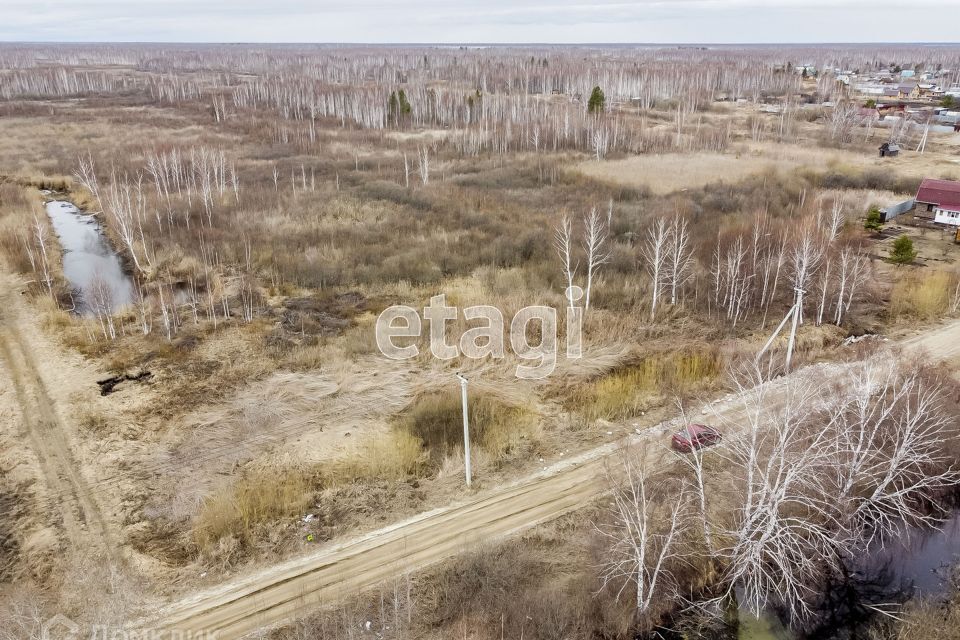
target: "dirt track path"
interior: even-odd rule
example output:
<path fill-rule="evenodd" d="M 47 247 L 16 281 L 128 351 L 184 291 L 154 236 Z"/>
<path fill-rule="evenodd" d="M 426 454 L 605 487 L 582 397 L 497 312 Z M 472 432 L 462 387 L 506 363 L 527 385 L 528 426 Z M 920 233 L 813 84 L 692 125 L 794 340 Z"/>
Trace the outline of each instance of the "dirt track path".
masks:
<path fill-rule="evenodd" d="M 6 278 L 0 280 L 0 365 L 8 372 L 20 410 L 24 435 L 39 461 L 43 479 L 50 496 L 51 504 L 46 505 L 48 512 L 59 515 L 65 538 L 71 545 L 104 551 L 115 561 L 118 557 L 111 533 L 86 481 L 80 473 L 80 467 L 72 453 L 66 429 L 57 416 L 55 404 L 47 388 L 30 344 L 21 328 L 21 323 L 35 323 L 36 319 L 29 311 L 20 297 L 16 283 Z"/>
<path fill-rule="evenodd" d="M 605 464 L 625 443 L 612 443 L 581 455 L 505 487 L 489 490 L 467 501 L 432 511 L 361 537 L 226 583 L 169 606 L 149 625 L 169 630 L 216 632 L 218 639 L 238 638 L 262 627 L 275 625 L 394 577 L 441 561 L 482 542 L 508 536 L 573 511 L 604 492 Z M 950 358 L 960 353 L 960 321 L 900 341 L 903 346 L 928 352 L 938 359 Z M 629 444 L 662 441 L 663 427 L 631 438 Z M 737 409 L 719 410 L 724 420 L 736 421 Z"/>
<path fill-rule="evenodd" d="M 935 360 L 950 360 L 960 356 L 960 319 L 948 323 L 939 328 L 929 331 L 922 331 L 916 335 L 899 341 L 900 345 L 907 348 L 922 350 L 931 356 Z"/>

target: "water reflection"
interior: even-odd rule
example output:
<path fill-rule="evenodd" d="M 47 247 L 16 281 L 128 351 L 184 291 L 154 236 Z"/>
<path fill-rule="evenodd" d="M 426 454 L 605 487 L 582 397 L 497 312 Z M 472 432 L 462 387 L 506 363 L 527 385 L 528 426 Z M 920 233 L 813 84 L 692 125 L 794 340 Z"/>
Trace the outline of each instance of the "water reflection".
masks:
<path fill-rule="evenodd" d="M 815 618 L 802 628 L 794 631 L 787 631 L 784 618 L 775 611 L 770 611 L 759 620 L 741 612 L 738 639 L 764 640 L 791 638 L 807 640 L 853 640 L 870 637 L 867 630 L 881 612 L 896 613 L 902 604 L 913 597 L 929 597 L 951 593 L 951 569 L 960 559 L 960 512 L 956 512 L 937 528 L 909 529 L 899 538 L 875 545 L 865 554 L 848 562 L 844 572 L 831 578 L 824 586 Z"/>
<path fill-rule="evenodd" d="M 51 201 L 46 204 L 46 210 L 63 250 L 63 273 L 74 292 L 76 313 L 90 315 L 102 311 L 113 312 L 131 303 L 134 297 L 134 289 L 131 279 L 125 274 L 120 258 L 107 241 L 100 225 L 93 216 L 82 215 L 72 203 L 62 201 Z"/>

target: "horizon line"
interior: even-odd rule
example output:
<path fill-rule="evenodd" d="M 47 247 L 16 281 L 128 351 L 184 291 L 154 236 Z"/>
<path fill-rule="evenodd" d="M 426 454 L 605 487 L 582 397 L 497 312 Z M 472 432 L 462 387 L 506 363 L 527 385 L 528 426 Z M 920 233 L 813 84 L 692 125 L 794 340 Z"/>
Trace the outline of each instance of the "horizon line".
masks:
<path fill-rule="evenodd" d="M 0 39 L 0 46 L 9 45 L 211 45 L 242 46 L 257 45 L 290 46 L 362 46 L 385 47 L 437 47 L 522 47 L 543 46 L 566 47 L 618 47 L 641 46 L 821 46 L 851 45 L 862 46 L 872 45 L 889 46 L 909 45 L 930 46 L 960 46 L 960 41 L 818 41 L 784 42 L 740 41 L 716 42 L 682 41 L 668 42 L 557 42 L 540 41 L 518 42 L 458 42 L 454 41 L 416 42 L 357 42 L 263 41 L 253 41 L 133 40 L 7 40 Z"/>

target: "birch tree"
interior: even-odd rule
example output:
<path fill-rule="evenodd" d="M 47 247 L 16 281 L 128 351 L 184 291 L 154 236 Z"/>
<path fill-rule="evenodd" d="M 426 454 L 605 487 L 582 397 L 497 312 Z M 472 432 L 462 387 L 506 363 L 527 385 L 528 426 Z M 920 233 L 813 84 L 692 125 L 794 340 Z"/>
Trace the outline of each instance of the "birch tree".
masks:
<path fill-rule="evenodd" d="M 79 183 L 93 195 L 99 207 L 113 226 L 138 272 L 145 273 L 138 256 L 137 245 L 138 237 L 143 239 L 142 222 L 142 209 L 144 201 L 139 186 L 135 187 L 130 183 L 128 176 L 120 176 L 114 168 L 111 174 L 111 180 L 105 191 L 101 190 L 92 159 L 88 154 L 86 158 L 80 157 L 76 177 Z"/>
<path fill-rule="evenodd" d="M 575 275 L 580 263 L 574 263 L 572 254 L 573 250 L 573 228 L 572 221 L 566 214 L 562 219 L 560 225 L 555 229 L 554 238 L 554 243 L 555 249 L 561 261 L 563 273 L 567 283 L 566 295 L 569 306 L 572 310 L 574 306 L 573 290 Z"/>
<path fill-rule="evenodd" d="M 918 364 L 905 364 L 891 352 L 881 352 L 865 360 L 846 363 L 842 374 L 826 377 L 816 371 L 794 373 L 775 387 L 755 365 L 739 378 L 737 404 L 714 416 L 726 436 L 724 445 L 711 452 L 723 462 L 706 474 L 701 459 L 684 460 L 694 472 L 693 490 L 704 514 L 700 521 L 713 559 L 717 561 L 724 590 L 713 602 L 718 605 L 733 598 L 756 615 L 774 604 L 796 621 L 810 617 L 825 575 L 842 571 L 842 563 L 863 553 L 871 544 L 901 534 L 905 526 L 932 526 L 943 512 L 929 506 L 938 495 L 960 484 L 960 473 L 951 467 L 952 458 L 948 453 L 953 431 L 950 416 L 944 409 L 944 388 Z M 722 502 L 724 509 L 709 508 L 710 500 Z"/>
<path fill-rule="evenodd" d="M 430 160 L 428 147 L 423 146 L 418 149 L 418 156 L 419 172 L 423 186 L 428 185 L 430 177 Z"/>
<path fill-rule="evenodd" d="M 945 446 L 952 437 L 950 416 L 945 410 L 943 389 L 914 366 L 903 369 L 897 360 L 884 355 L 871 357 L 854 367 L 843 393 L 835 396 L 829 427 L 836 444 L 836 485 L 832 499 L 842 507 L 842 513 L 851 541 L 858 548 L 866 548 L 877 538 L 884 540 L 901 533 L 905 527 L 937 523 L 939 512 L 926 508 L 919 499 L 937 493 L 958 483 L 960 476 L 952 467 Z"/>
<path fill-rule="evenodd" d="M 729 439 L 722 456 L 737 485 L 732 497 L 737 506 L 731 517 L 720 522 L 714 539 L 728 541 L 716 551 L 725 565 L 726 598 L 732 598 L 738 590 L 741 604 L 758 616 L 773 601 L 787 608 L 792 618 L 804 618 L 811 613 L 810 602 L 816 591 L 814 586 L 833 558 L 832 513 L 816 491 L 826 457 L 825 434 L 805 428 L 815 403 L 816 387 L 807 382 L 794 380 L 774 401 L 759 369 L 753 369 L 739 387 L 742 409 L 739 422 L 745 433 Z"/>
<path fill-rule="evenodd" d="M 645 242 L 641 249 L 642 256 L 645 260 L 647 270 L 651 278 L 651 288 L 652 294 L 650 318 L 652 322 L 655 318 L 657 308 L 664 285 L 668 255 L 670 251 L 671 235 L 670 227 L 664 218 L 660 217 L 647 231 Z"/>
<path fill-rule="evenodd" d="M 678 586 L 672 571 L 674 561 L 681 555 L 677 543 L 686 528 L 686 487 L 682 484 L 678 487 L 661 479 L 651 480 L 642 463 L 643 453 L 626 452 L 623 457 L 621 470 L 607 475 L 613 484 L 613 503 L 609 515 L 609 522 L 599 525 L 597 529 L 605 546 L 601 580 L 604 587 L 613 587 L 618 600 L 632 587 L 636 611 L 641 614 L 647 613 L 655 599 L 669 598 L 676 595 Z"/>
<path fill-rule="evenodd" d="M 39 262 L 41 280 L 47 290 L 48 295 L 53 296 L 53 288 L 52 290 L 53 279 L 51 272 L 47 249 L 47 226 L 40 220 L 38 216 L 34 215 L 34 221 L 32 227 L 33 235 L 35 243 L 39 251 L 39 261 L 31 260 L 31 262 Z"/>
<path fill-rule="evenodd" d="M 790 255 L 790 261 L 792 282 L 795 292 L 795 301 L 801 305 L 799 318 L 802 323 L 803 315 L 802 300 L 812 277 L 822 258 L 823 251 L 815 232 L 808 223 L 800 230 L 800 236 L 795 242 Z"/>
<path fill-rule="evenodd" d="M 97 272 L 93 277 L 89 286 L 85 292 L 85 306 L 98 319 L 105 340 L 114 340 L 116 336 L 116 330 L 113 317 L 114 303 L 113 291 L 108 281 Z"/>
<path fill-rule="evenodd" d="M 590 306 L 592 285 L 596 274 L 601 266 L 609 261 L 610 255 L 607 244 L 609 229 L 609 221 L 605 224 L 599 214 L 595 206 L 584 220 L 584 236 L 583 247 L 586 253 L 587 263 L 587 274 L 585 294 L 585 310 L 589 310 Z"/>
<path fill-rule="evenodd" d="M 678 295 L 692 274 L 693 251 L 690 245 L 690 238 L 687 220 L 677 214 L 671 223 L 669 248 L 666 267 L 666 276 L 670 291 L 670 305 L 676 305 L 678 301 Z"/>
<path fill-rule="evenodd" d="M 859 289 L 867 281 L 867 266 L 866 259 L 860 250 L 846 247 L 839 253 L 839 267 L 835 317 L 834 318 L 835 324 L 839 326 L 852 304 L 854 297 Z"/>

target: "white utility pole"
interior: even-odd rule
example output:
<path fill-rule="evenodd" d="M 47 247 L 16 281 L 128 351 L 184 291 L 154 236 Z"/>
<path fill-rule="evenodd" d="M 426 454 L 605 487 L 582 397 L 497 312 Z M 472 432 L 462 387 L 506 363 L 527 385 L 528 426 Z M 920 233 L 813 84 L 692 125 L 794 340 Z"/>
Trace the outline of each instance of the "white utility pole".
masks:
<path fill-rule="evenodd" d="M 918 143 L 917 151 L 922 154 L 925 150 L 926 143 L 927 143 L 930 124 L 929 120 L 928 120 L 924 129 L 923 135 L 919 144 Z"/>
<path fill-rule="evenodd" d="M 800 288 L 796 288 L 796 300 L 790 336 L 789 336 L 785 367 L 786 373 L 790 372 L 792 357 L 798 325 L 802 308 L 802 302 L 804 290 Z"/>
<path fill-rule="evenodd" d="M 456 375 L 460 382 L 461 386 L 464 445 L 464 456 L 466 485 L 469 489 L 472 480 L 470 446 L 467 387 L 468 381 L 462 374 L 458 373 Z"/>
<path fill-rule="evenodd" d="M 788 321 L 792 319 L 792 323 L 788 343 L 785 368 L 786 372 L 790 371 L 796 334 L 800 318 L 804 290 L 795 287 L 795 304 L 791 308 L 760 351 L 755 358 L 758 365 L 761 358 L 771 346 Z"/>

